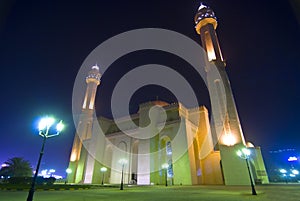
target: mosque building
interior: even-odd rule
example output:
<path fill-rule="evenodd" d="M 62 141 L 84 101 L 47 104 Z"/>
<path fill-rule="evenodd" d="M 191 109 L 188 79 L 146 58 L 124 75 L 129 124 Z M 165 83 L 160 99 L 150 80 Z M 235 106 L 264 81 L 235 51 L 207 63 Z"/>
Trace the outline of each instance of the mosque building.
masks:
<path fill-rule="evenodd" d="M 217 22 L 215 14 L 211 8 L 201 4 L 195 16 L 195 28 L 201 39 L 202 46 L 207 53 L 205 69 L 209 92 L 217 97 L 215 105 L 219 105 L 210 112 L 215 115 L 221 111 L 225 111 L 222 123 L 210 122 L 209 112 L 205 106 L 201 106 L 194 108 L 186 108 L 182 103 L 169 103 L 158 100 L 140 104 L 138 113 L 112 120 L 104 117 L 95 117 L 94 111 L 97 88 L 100 84 L 101 75 L 98 66 L 93 66 L 86 78 L 86 92 L 82 104 L 82 111 L 77 128 L 70 157 L 69 169 L 73 171 L 68 174 L 68 183 L 118 184 L 121 180 L 126 184 L 149 185 L 186 185 L 209 184 L 240 185 L 249 185 L 251 177 L 253 182 L 265 184 L 269 182 L 260 148 L 255 146 L 251 143 L 245 141 L 229 80 L 226 71 L 226 65 L 221 52 L 216 32 Z M 238 151 L 246 148 L 251 154 L 245 161 L 237 155 Z M 95 121 L 101 127 L 104 137 L 95 132 Z M 217 70 L 220 76 L 217 80 L 212 74 L 213 65 Z M 223 100 L 220 84 L 223 87 L 226 101 Z M 248 166 L 251 173 L 249 178 Z"/>

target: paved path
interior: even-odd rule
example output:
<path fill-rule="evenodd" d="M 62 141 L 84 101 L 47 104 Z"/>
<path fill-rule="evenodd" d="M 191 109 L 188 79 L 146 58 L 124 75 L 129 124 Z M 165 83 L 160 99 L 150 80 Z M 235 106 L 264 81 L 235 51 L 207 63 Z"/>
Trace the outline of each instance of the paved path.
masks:
<path fill-rule="evenodd" d="M 256 196 L 251 195 L 251 191 L 250 187 L 243 186 L 241 187 L 215 186 L 181 186 L 165 187 L 161 186 L 147 187 L 127 187 L 122 191 L 117 188 L 104 188 L 84 190 L 68 191 L 37 191 L 34 196 L 34 201 L 99 201 L 103 200 L 116 201 L 195 201 L 245 201 L 249 200 L 254 201 L 300 201 L 300 185 L 271 185 L 265 186 L 256 186 L 258 195 Z M 25 201 L 28 193 L 24 191 L 0 191 L 0 201 Z"/>

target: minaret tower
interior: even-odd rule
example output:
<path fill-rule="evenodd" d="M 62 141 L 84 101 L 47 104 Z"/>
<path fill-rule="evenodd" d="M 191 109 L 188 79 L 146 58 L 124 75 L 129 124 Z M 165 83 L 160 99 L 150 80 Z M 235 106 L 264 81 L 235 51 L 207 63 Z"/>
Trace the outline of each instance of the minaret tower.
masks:
<path fill-rule="evenodd" d="M 99 68 L 96 64 L 95 66 L 93 66 L 91 71 L 89 72 L 87 77 L 86 78 L 87 88 L 83 104 L 82 109 L 85 110 L 92 110 L 94 109 L 94 105 L 97 88 L 100 83 L 100 79 L 101 75 L 99 72 Z"/>
<path fill-rule="evenodd" d="M 216 32 L 217 24 L 217 20 L 215 14 L 212 9 L 205 5 L 201 4 L 195 16 L 196 31 L 201 37 L 202 46 L 207 53 L 205 58 L 206 62 L 205 68 L 207 73 L 208 91 L 217 97 L 214 105 L 217 105 L 217 109 L 212 107 L 214 117 L 222 115 L 219 122 L 214 122 L 215 130 L 217 131 L 221 131 L 221 133 L 216 133 L 221 156 L 222 167 L 225 185 L 234 185 L 249 184 L 250 182 L 247 172 L 246 164 L 237 157 L 236 151 L 242 147 L 245 147 L 245 142 L 238 115 L 229 80 L 225 68 L 226 65 L 221 52 Z M 220 76 L 217 80 L 212 74 L 214 73 L 212 68 L 216 68 Z M 223 94 L 220 88 L 221 84 L 224 89 Z"/>
<path fill-rule="evenodd" d="M 90 140 L 92 136 L 92 132 L 94 111 L 95 100 L 97 88 L 100 82 L 101 75 L 99 71 L 99 68 L 96 64 L 88 73 L 86 80 L 87 85 L 85 95 L 83 101 L 82 107 L 82 111 L 77 126 L 70 158 L 69 168 L 72 172 L 68 176 L 68 182 L 75 183 L 83 182 L 86 177 L 86 173 L 87 169 L 86 167 L 87 163 L 86 161 L 90 157 L 86 150 L 82 145 Z"/>

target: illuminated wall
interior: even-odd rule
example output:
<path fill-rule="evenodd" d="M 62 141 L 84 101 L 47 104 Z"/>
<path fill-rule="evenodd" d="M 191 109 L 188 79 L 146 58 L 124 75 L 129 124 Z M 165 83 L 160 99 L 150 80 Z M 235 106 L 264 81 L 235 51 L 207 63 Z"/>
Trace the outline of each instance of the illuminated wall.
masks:
<path fill-rule="evenodd" d="M 147 185 L 151 184 L 158 185 L 165 185 L 165 170 L 161 166 L 166 163 L 168 164 L 167 173 L 167 180 L 169 185 L 211 184 L 218 184 L 222 183 L 220 164 L 219 152 L 214 151 L 212 141 L 208 117 L 208 113 L 205 107 L 196 108 L 189 110 L 180 104 L 166 104 L 162 106 L 165 110 L 167 114 L 167 124 L 163 127 L 159 108 L 158 110 L 152 108 L 152 112 L 157 118 L 151 119 L 156 122 L 156 126 L 150 128 L 149 132 L 157 132 L 157 128 L 161 128 L 162 130 L 149 139 L 137 139 L 133 136 L 139 136 L 140 128 L 133 129 L 128 126 L 127 135 L 123 134 L 115 125 L 112 121 L 108 127 L 106 137 L 113 146 L 109 145 L 103 145 L 108 148 L 104 149 L 103 157 L 104 165 L 99 162 L 94 162 L 94 169 L 93 173 L 98 176 L 93 175 L 92 183 L 98 183 L 100 182 L 98 169 L 103 166 L 111 167 L 110 171 L 106 173 L 106 182 L 116 184 L 120 182 L 121 174 L 121 165 L 119 161 L 122 157 L 128 161 L 124 167 L 124 183 L 136 183 L 140 185 Z M 150 108 L 157 104 L 155 101 L 140 105 L 139 113 L 132 115 L 132 120 L 141 127 L 148 125 L 149 121 L 148 114 Z M 130 117 L 125 117 L 120 120 L 123 125 L 127 125 L 126 120 Z M 196 126 L 197 119 L 202 123 Z M 207 178 L 214 174 L 211 180 Z M 193 144 L 193 141 L 197 141 L 197 145 Z M 149 152 L 157 154 L 148 155 Z"/>

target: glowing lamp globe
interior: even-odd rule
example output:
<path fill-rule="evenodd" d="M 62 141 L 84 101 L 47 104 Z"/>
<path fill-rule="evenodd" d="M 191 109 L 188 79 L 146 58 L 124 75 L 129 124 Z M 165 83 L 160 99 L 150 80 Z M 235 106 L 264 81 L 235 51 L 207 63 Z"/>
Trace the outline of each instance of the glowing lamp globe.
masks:
<path fill-rule="evenodd" d="M 127 160 L 125 159 L 121 159 L 120 158 L 119 163 L 123 165 L 126 164 L 127 164 Z"/>
<path fill-rule="evenodd" d="M 280 173 L 284 174 L 288 172 L 284 169 L 280 169 L 280 171 L 279 169 Z"/>
<path fill-rule="evenodd" d="M 42 118 L 39 123 L 38 127 L 40 131 L 46 129 L 47 127 L 47 129 L 51 127 L 55 121 L 55 119 L 51 117 L 44 117 L 46 118 Z"/>
<path fill-rule="evenodd" d="M 239 150 L 236 152 L 238 156 L 245 159 L 249 157 L 251 153 L 249 149 L 245 148 L 244 148 L 240 150 Z"/>
<path fill-rule="evenodd" d="M 298 175 L 299 173 L 299 171 L 294 169 L 293 171 L 292 169 L 292 173 L 295 175 Z"/>
<path fill-rule="evenodd" d="M 167 163 L 163 163 L 165 164 L 162 164 L 162 168 L 164 169 L 168 169 L 169 165 Z"/>
<path fill-rule="evenodd" d="M 107 168 L 105 167 L 103 167 L 99 170 L 102 172 L 106 172 L 107 170 Z"/>
<path fill-rule="evenodd" d="M 69 167 L 68 169 L 67 167 L 66 172 L 68 174 L 72 173 L 72 171 Z"/>
<path fill-rule="evenodd" d="M 61 132 L 63 130 L 64 126 L 62 122 L 62 120 L 57 124 L 56 128 L 57 132 Z"/>

